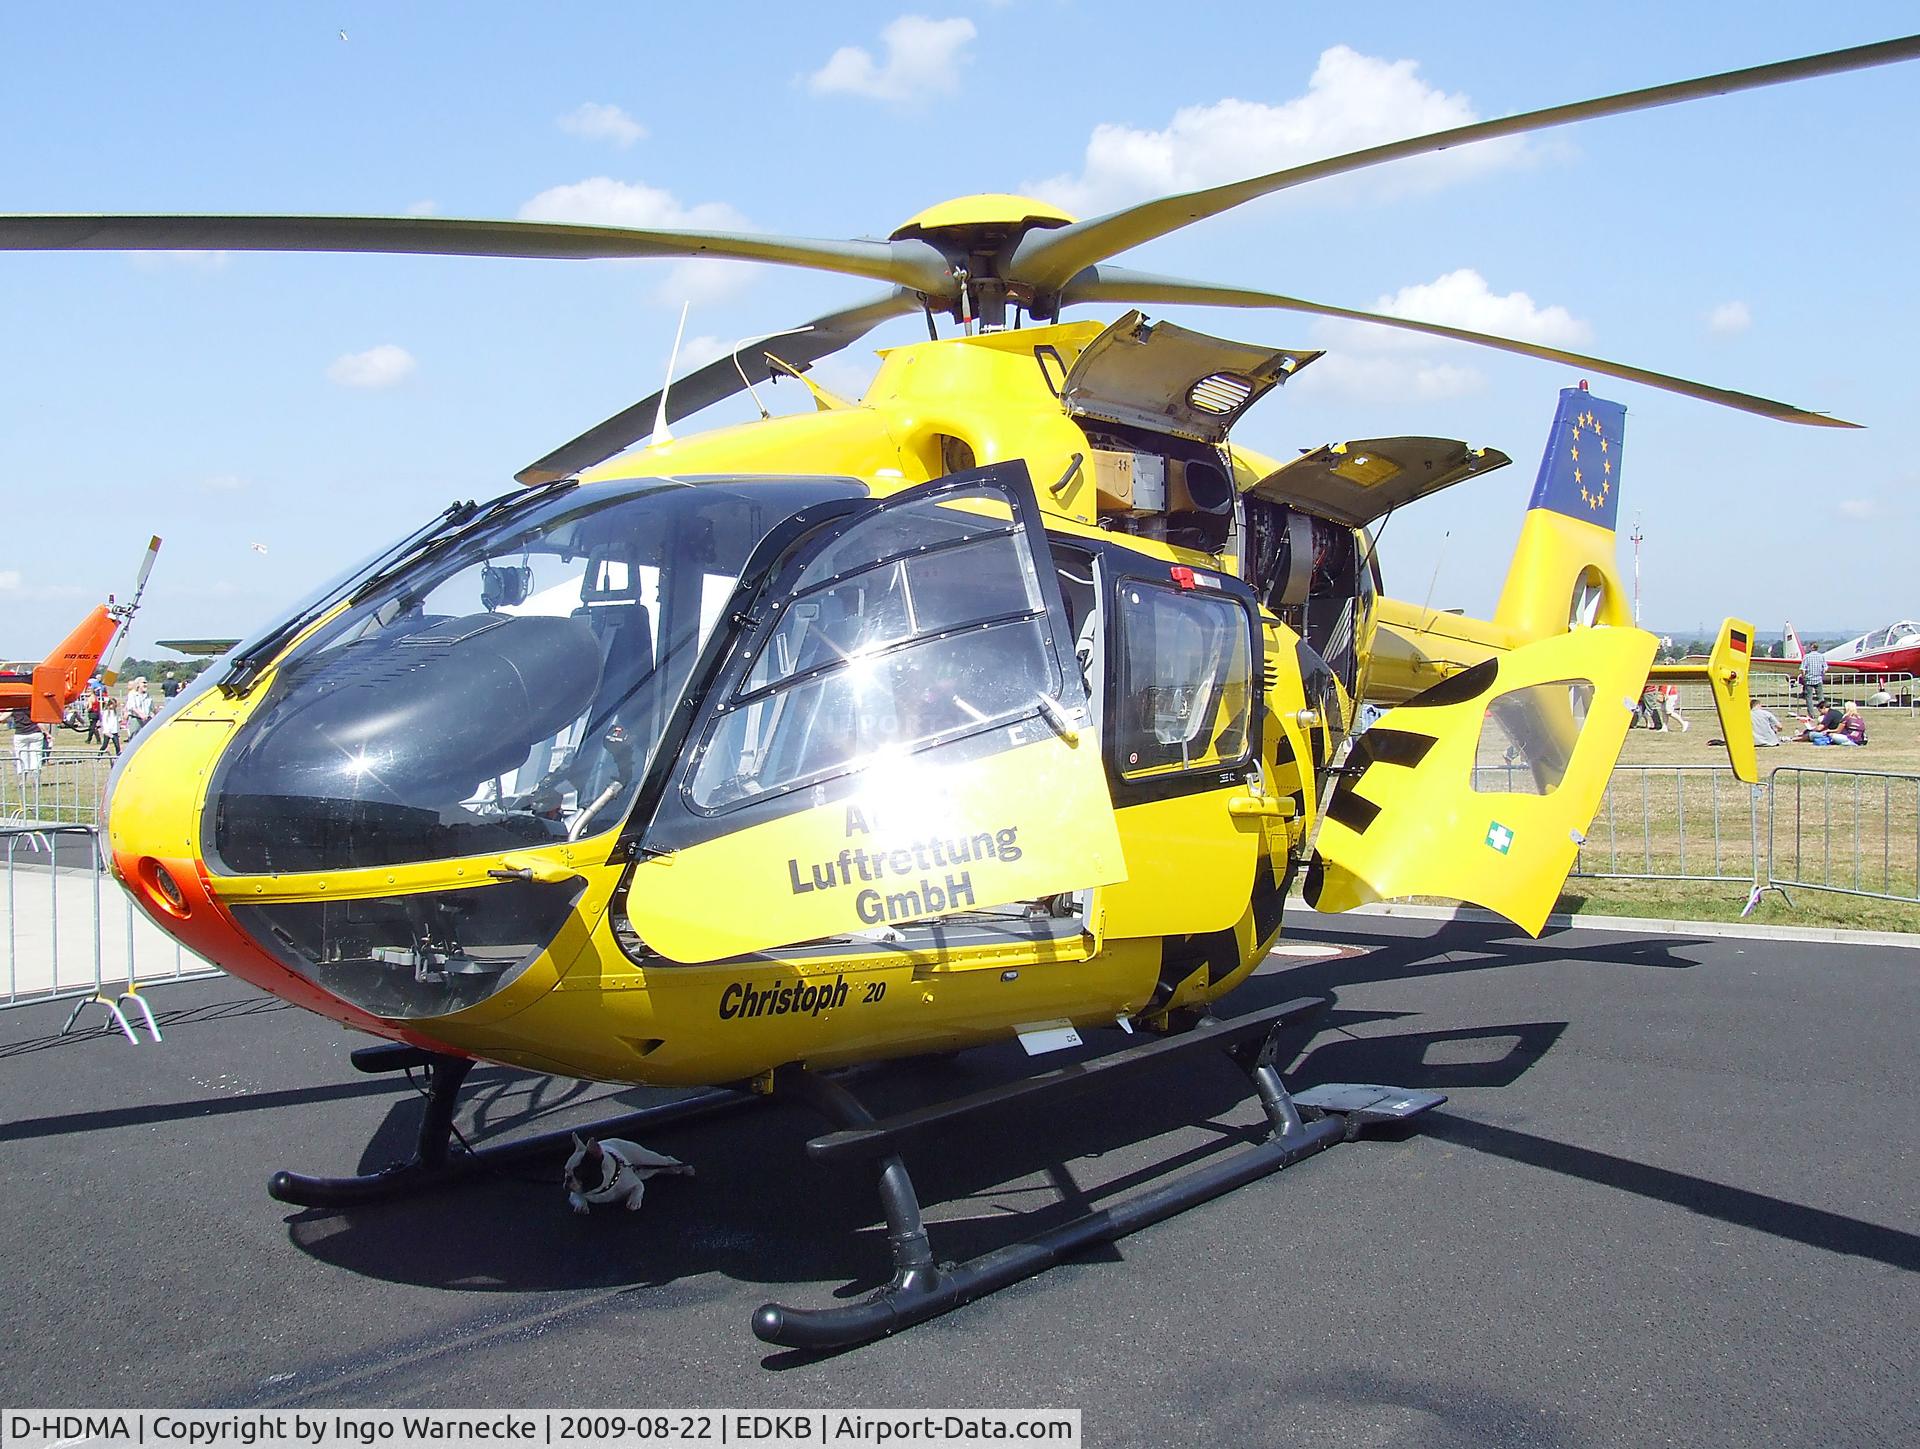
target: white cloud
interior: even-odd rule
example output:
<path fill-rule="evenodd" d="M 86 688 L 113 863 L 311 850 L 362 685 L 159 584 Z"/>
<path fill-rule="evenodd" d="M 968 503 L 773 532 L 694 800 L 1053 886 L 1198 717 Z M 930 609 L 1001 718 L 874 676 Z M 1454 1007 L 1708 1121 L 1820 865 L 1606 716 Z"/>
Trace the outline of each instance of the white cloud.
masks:
<path fill-rule="evenodd" d="M 227 473 L 206 476 L 199 483 L 200 492 L 211 494 L 229 494 L 247 490 L 251 485 L 251 480 L 236 474 Z"/>
<path fill-rule="evenodd" d="M 703 334 L 684 338 L 680 346 L 676 371 L 679 375 L 683 375 L 720 358 L 733 350 L 732 341 L 714 336 Z"/>
<path fill-rule="evenodd" d="M 1338 45 L 1322 53 L 1303 95 L 1274 104 L 1230 98 L 1177 110 L 1163 130 L 1142 129 L 1112 122 L 1097 126 L 1087 144 L 1082 171 L 1026 183 L 1023 189 L 1082 215 L 1093 215 L 1152 196 L 1188 191 L 1279 170 L 1393 140 L 1453 128 L 1480 119 L 1465 95 L 1444 93 L 1419 79 L 1414 60 L 1387 61 Z M 1429 191 L 1470 176 L 1520 163 L 1535 154 L 1526 141 L 1510 137 L 1393 163 L 1369 174 L 1370 185 L 1389 194 Z M 1342 183 L 1330 180 L 1313 186 L 1319 197 Z"/>
<path fill-rule="evenodd" d="M 1707 322 L 1710 331 L 1717 334 L 1737 334 L 1750 330 L 1752 319 L 1748 304 L 1740 300 L 1734 300 L 1716 306 L 1708 315 Z"/>
<path fill-rule="evenodd" d="M 1878 518 L 1882 512 L 1877 500 L 1865 499 L 1846 499 L 1838 502 L 1837 510 L 1842 517 L 1850 521 L 1861 522 L 1868 521 Z"/>
<path fill-rule="evenodd" d="M 1328 320 L 1314 324 L 1316 343 L 1329 351 L 1293 384 L 1351 396 L 1402 395 L 1442 400 L 1481 391 L 1486 385 L 1483 373 L 1461 358 L 1471 356 L 1437 339 L 1378 325 Z M 1476 269 L 1464 268 L 1378 298 L 1371 309 L 1383 314 L 1433 322 L 1557 347 L 1571 347 L 1589 342 L 1591 327 L 1559 305 L 1540 306 L 1524 291 L 1496 295 Z M 1434 349 L 1445 348 L 1449 361 L 1434 361 Z"/>
<path fill-rule="evenodd" d="M 438 203 L 431 199 L 423 199 L 411 203 L 406 209 L 404 214 L 409 217 L 429 217 L 438 213 Z"/>
<path fill-rule="evenodd" d="M 908 14 L 891 22 L 880 32 L 886 58 L 880 62 L 865 48 L 850 45 L 836 50 L 823 67 L 805 77 L 812 94 L 846 94 L 890 102 L 908 101 L 935 93 L 952 93 L 958 89 L 960 68 L 971 60 L 965 51 L 978 32 L 972 22 L 963 18 L 937 20 Z"/>
<path fill-rule="evenodd" d="M 1457 364 L 1444 364 L 1417 357 L 1332 350 L 1301 374 L 1288 388 L 1358 398 L 1396 397 L 1440 401 L 1485 391 L 1486 379 L 1476 368 Z"/>
<path fill-rule="evenodd" d="M 22 571 L 15 569 L 0 570 L 0 592 L 21 600 L 56 601 L 84 596 L 88 592 L 83 586 L 69 583 L 49 584 L 36 584 L 28 582 Z"/>
<path fill-rule="evenodd" d="M 713 202 L 684 206 L 668 191 L 638 183 L 623 183 L 602 175 L 571 184 L 553 187 L 536 195 L 519 209 L 520 219 L 643 228 L 691 228 L 717 230 L 747 230 L 743 215 L 726 203 Z"/>
<path fill-rule="evenodd" d="M 562 131 L 590 140 L 604 140 L 624 149 L 647 137 L 647 129 L 631 117 L 618 105 L 588 102 L 581 105 L 573 111 L 558 118 L 556 123 Z"/>
<path fill-rule="evenodd" d="M 1372 310 L 1391 315 L 1495 334 L 1556 347 L 1570 347 L 1591 341 L 1591 327 L 1559 305 L 1539 307 L 1526 292 L 1494 294 L 1481 274 L 1472 268 L 1461 268 L 1426 283 L 1405 287 L 1395 294 L 1380 297 Z M 1375 333 L 1388 329 L 1366 328 Z"/>
<path fill-rule="evenodd" d="M 362 352 L 342 355 L 328 366 L 327 375 L 330 380 L 342 386 L 361 388 L 384 388 L 399 384 L 416 370 L 416 359 L 405 349 L 393 344 L 383 344 Z"/>
<path fill-rule="evenodd" d="M 744 216 L 727 203 L 709 202 L 686 206 L 665 189 L 599 176 L 541 192 L 519 208 L 520 219 L 635 228 L 743 231 L 752 229 Z M 746 284 L 755 268 L 745 263 L 700 259 L 677 264 L 656 291 L 663 300 L 707 302 L 735 294 Z"/>

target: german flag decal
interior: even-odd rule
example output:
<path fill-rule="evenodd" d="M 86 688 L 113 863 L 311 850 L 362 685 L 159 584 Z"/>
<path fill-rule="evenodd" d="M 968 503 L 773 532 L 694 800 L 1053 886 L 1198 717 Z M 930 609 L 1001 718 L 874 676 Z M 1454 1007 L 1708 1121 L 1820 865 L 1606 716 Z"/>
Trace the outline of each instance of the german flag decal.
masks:
<path fill-rule="evenodd" d="M 1729 646 L 1733 651 L 1745 654 L 1750 654 L 1749 641 L 1748 636 L 1742 631 L 1736 629 L 1729 631 Z"/>

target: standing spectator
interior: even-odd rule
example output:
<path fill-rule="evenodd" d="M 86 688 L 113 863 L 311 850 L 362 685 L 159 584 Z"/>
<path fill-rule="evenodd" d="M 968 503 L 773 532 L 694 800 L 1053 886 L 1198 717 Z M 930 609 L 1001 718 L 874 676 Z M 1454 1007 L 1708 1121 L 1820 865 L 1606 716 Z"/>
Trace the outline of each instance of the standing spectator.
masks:
<path fill-rule="evenodd" d="M 1818 714 L 1822 701 L 1824 680 L 1827 668 L 1827 662 L 1819 644 L 1813 641 L 1803 659 L 1803 686 L 1804 698 L 1810 714 Z"/>
<path fill-rule="evenodd" d="M 99 751 L 107 754 L 111 745 L 111 752 L 117 756 L 120 751 L 121 720 L 118 702 L 110 696 L 101 701 L 98 725 L 100 742 Z"/>
<path fill-rule="evenodd" d="M 1668 683 L 1662 695 L 1662 704 L 1665 728 L 1670 731 L 1676 727 L 1683 733 L 1689 731 L 1690 725 L 1681 713 L 1680 700 L 1680 690 L 1678 684 Z"/>
<path fill-rule="evenodd" d="M 163 698 L 171 699 L 180 692 L 180 684 L 173 671 L 169 669 L 164 672 L 162 687 Z"/>
<path fill-rule="evenodd" d="M 33 722 L 29 709 L 19 709 L 14 712 L 11 722 L 16 769 L 18 775 L 36 774 L 41 768 L 44 761 L 46 738 L 39 725 Z"/>
<path fill-rule="evenodd" d="M 151 718 L 154 711 L 154 706 L 145 678 L 137 678 L 131 685 L 125 703 L 124 734 L 130 742 Z"/>
<path fill-rule="evenodd" d="M 82 744 L 101 740 L 102 701 L 100 695 L 90 689 L 87 699 L 87 732 Z"/>
<path fill-rule="evenodd" d="M 1750 715 L 1754 744 L 1758 747 L 1778 747 L 1781 743 L 1781 721 L 1758 699 L 1752 699 Z"/>

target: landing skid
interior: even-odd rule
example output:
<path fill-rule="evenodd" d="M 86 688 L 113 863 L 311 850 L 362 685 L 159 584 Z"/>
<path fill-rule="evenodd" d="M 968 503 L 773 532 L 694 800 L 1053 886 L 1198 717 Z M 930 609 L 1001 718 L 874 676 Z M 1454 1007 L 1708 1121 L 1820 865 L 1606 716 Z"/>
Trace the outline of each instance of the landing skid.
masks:
<path fill-rule="evenodd" d="M 297 1206 L 317 1208 L 340 1207 L 394 1198 L 447 1185 L 534 1158 L 552 1155 L 571 1141 L 571 1130 L 562 1130 L 455 1154 L 450 1149 L 456 1098 L 473 1064 L 470 1059 L 436 1054 L 397 1044 L 360 1048 L 350 1055 L 356 1069 L 372 1073 L 424 1067 L 428 1074 L 428 1093 L 412 1157 L 375 1173 L 340 1177 L 311 1176 L 283 1170 L 274 1174 L 267 1187 L 272 1198 Z M 637 1132 L 737 1108 L 759 1099 L 744 1091 L 715 1088 L 573 1129 L 602 1137 Z"/>
<path fill-rule="evenodd" d="M 1279 1071 L 1281 1036 L 1315 1018 L 1329 1003 L 1309 997 L 1226 1021 L 1204 1017 L 1182 1034 L 1140 1043 L 1110 1054 L 877 1121 L 842 1079 L 791 1066 L 775 1073 L 773 1097 L 790 1096 L 825 1118 L 835 1129 L 808 1142 L 808 1154 L 822 1165 L 872 1163 L 892 1257 L 890 1281 L 859 1302 L 819 1309 L 767 1303 L 754 1314 L 753 1332 L 766 1343 L 817 1351 L 850 1346 L 910 1327 L 1040 1272 L 1093 1245 L 1113 1241 L 1298 1162 L 1375 1124 L 1406 1121 L 1447 1100 L 1442 1094 L 1366 1084 L 1324 1084 L 1296 1095 L 1289 1093 Z M 1147 1066 L 1204 1049 L 1220 1050 L 1246 1072 L 1261 1100 L 1270 1129 L 1266 1139 L 1107 1207 L 960 1263 L 937 1260 L 902 1149 L 939 1140 L 945 1128 L 972 1115 L 1111 1085 Z M 352 1064 L 365 1073 L 425 1068 L 429 1085 L 413 1157 L 377 1173 L 336 1178 L 277 1172 L 268 1191 L 278 1201 L 311 1208 L 344 1207 L 430 1190 L 564 1148 L 572 1134 L 563 1130 L 473 1151 L 451 1151 L 454 1108 L 472 1061 L 396 1044 L 355 1050 Z M 638 1133 L 768 1099 L 751 1091 L 716 1088 L 578 1128 L 596 1135 Z"/>
<path fill-rule="evenodd" d="M 789 1090 L 839 1129 L 808 1142 L 808 1154 L 821 1163 L 873 1161 L 894 1267 L 888 1283 L 858 1303 L 815 1309 L 766 1304 L 754 1315 L 753 1330 L 761 1340 L 785 1347 L 820 1350 L 849 1346 L 912 1326 L 1047 1269 L 1073 1253 L 1114 1240 L 1291 1165 L 1339 1141 L 1353 1139 L 1367 1123 L 1406 1120 L 1447 1100 L 1442 1094 L 1356 1084 L 1327 1084 L 1295 1098 L 1285 1089 L 1276 1058 L 1281 1033 L 1316 1016 L 1328 1003 L 1304 998 L 1232 1021 L 1204 1019 L 1187 1033 L 876 1122 L 851 1091 L 835 1080 L 795 1068 L 776 1076 L 776 1091 Z M 1253 1079 L 1271 1128 L 1265 1141 L 1116 1204 L 958 1264 L 942 1264 L 935 1258 L 914 1188 L 898 1149 L 968 1115 L 1045 1095 L 1059 1096 L 1108 1082 L 1157 1060 L 1210 1047 L 1224 1050 Z"/>

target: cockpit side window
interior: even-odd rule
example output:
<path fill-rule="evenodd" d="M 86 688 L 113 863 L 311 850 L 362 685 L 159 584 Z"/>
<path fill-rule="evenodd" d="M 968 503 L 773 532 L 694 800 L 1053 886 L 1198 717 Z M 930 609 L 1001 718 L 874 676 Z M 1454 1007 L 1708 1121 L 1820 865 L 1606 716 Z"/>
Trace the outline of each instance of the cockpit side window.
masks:
<path fill-rule="evenodd" d="M 881 512 L 850 526 L 802 567 L 789 597 L 759 633 L 750 664 L 708 733 L 687 791 L 688 802 L 700 813 L 725 812 L 849 773 L 888 755 L 903 756 L 1034 715 L 1038 698 L 1058 696 L 1061 677 L 1027 535 L 993 491 L 984 489 Z"/>

